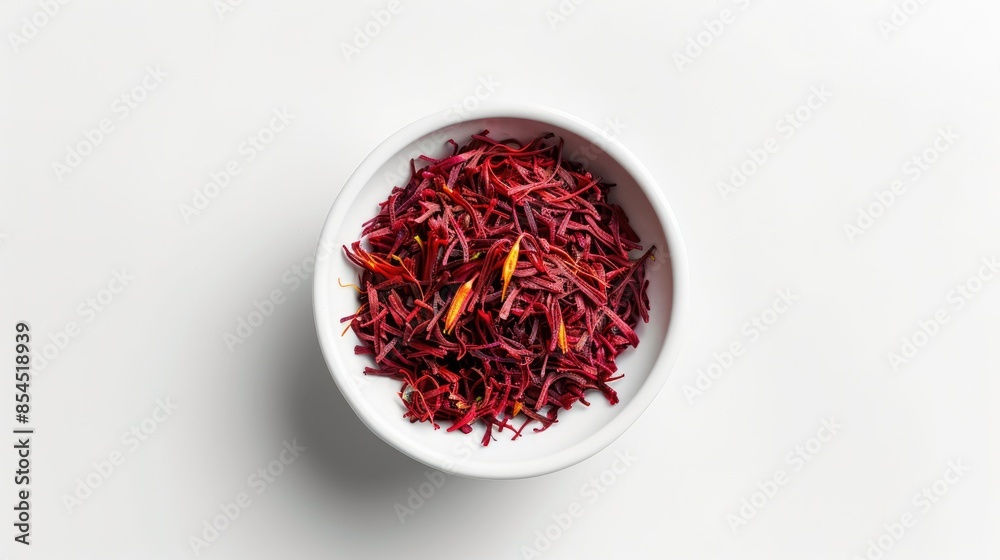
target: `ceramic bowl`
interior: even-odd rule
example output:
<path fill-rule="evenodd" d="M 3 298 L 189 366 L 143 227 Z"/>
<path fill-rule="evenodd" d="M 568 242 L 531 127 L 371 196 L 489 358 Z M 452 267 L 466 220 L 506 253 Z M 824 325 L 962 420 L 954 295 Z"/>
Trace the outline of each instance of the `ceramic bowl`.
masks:
<path fill-rule="evenodd" d="M 682 238 L 661 187 L 639 161 L 613 137 L 614 133 L 559 111 L 541 107 L 519 106 L 482 108 L 463 121 L 450 112 L 428 116 L 392 134 L 359 165 L 334 202 L 320 237 L 314 281 L 314 310 L 318 336 L 326 362 L 346 400 L 367 427 L 399 451 L 434 468 L 462 476 L 493 479 L 523 478 L 554 472 L 587 459 L 616 440 L 638 419 L 663 386 L 679 349 L 683 309 L 687 294 L 687 265 Z M 350 283 L 358 277 L 358 270 L 345 258 L 342 247 L 358 239 L 364 222 L 375 214 L 393 186 L 408 181 L 410 159 L 422 154 L 440 158 L 451 149 L 444 144 L 451 138 L 462 144 L 485 129 L 494 137 L 527 140 L 551 131 L 565 140 L 564 153 L 615 186 L 608 198 L 624 208 L 644 247 L 656 245 L 655 260 L 647 265 L 651 320 L 636 327 L 641 344 L 624 352 L 616 359 L 623 378 L 612 383 L 621 401 L 612 407 L 600 394 L 592 393 L 589 407 L 578 404 L 559 413 L 559 422 L 540 434 L 527 429 L 522 437 L 512 441 L 508 431 L 494 433 L 496 440 L 484 447 L 480 443 L 484 427 L 478 424 L 470 435 L 433 428 L 429 423 L 412 423 L 403 418 L 404 408 L 397 394 L 401 381 L 363 375 L 364 366 L 373 364 L 371 355 L 355 355 L 354 348 L 358 341 L 352 331 L 343 336 L 341 318 L 353 314 L 359 305 L 356 292 L 338 285 L 338 278 Z"/>

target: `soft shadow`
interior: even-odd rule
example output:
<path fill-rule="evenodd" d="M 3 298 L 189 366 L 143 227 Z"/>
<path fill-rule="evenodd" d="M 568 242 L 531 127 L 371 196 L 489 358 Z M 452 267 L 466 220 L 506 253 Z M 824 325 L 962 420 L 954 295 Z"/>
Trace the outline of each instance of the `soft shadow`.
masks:
<path fill-rule="evenodd" d="M 332 486 L 336 494 L 368 502 L 384 497 L 398 499 L 400 483 L 406 485 L 421 476 L 426 467 L 394 449 L 371 432 L 354 413 L 333 380 L 321 352 L 314 326 L 311 298 L 300 298 L 293 308 L 285 310 L 295 317 L 288 329 L 289 339 L 287 363 L 290 369 L 282 376 L 282 384 L 287 390 L 284 404 L 293 430 L 310 448 L 302 457 L 303 464 L 314 471 L 314 478 Z"/>

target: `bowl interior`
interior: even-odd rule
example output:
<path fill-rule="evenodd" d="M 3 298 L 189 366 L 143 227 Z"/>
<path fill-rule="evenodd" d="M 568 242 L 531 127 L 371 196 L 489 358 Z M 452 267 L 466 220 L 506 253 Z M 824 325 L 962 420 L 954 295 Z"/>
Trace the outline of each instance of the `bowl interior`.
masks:
<path fill-rule="evenodd" d="M 338 385 L 362 420 L 378 435 L 403 452 L 438 469 L 462 475 L 492 478 L 511 478 L 535 475 L 558 470 L 592 455 L 616 439 L 650 403 L 666 377 L 666 365 L 653 369 L 666 345 L 674 301 L 673 270 L 665 223 L 668 213 L 663 203 L 654 203 L 639 184 L 644 172 L 633 164 L 622 147 L 588 124 L 568 122 L 555 123 L 532 118 L 490 117 L 455 123 L 430 131 L 407 127 L 386 141 L 361 166 L 338 197 L 322 235 L 321 248 L 333 249 L 326 259 L 318 259 L 316 275 L 316 320 L 324 352 Z M 463 146 L 471 135 L 488 129 L 493 138 L 514 138 L 523 142 L 549 131 L 565 139 L 564 155 L 586 164 L 591 171 L 614 184 L 609 199 L 623 207 L 644 247 L 657 246 L 656 260 L 647 264 L 648 292 L 651 308 L 649 323 L 638 325 L 639 347 L 627 349 L 616 361 L 624 378 L 612 383 L 621 401 L 613 407 L 597 392 L 588 393 L 589 407 L 579 404 L 560 412 L 558 422 L 543 433 L 533 433 L 530 427 L 514 442 L 510 431 L 494 432 L 495 439 L 486 448 L 479 444 L 485 428 L 478 424 L 472 433 L 446 432 L 447 422 L 437 431 L 428 423 L 411 423 L 402 417 L 405 410 L 396 393 L 402 388 L 399 380 L 363 376 L 364 366 L 372 364 L 372 356 L 356 356 L 353 349 L 359 341 L 351 331 L 342 337 L 340 319 L 355 312 L 359 304 L 357 291 L 338 286 L 338 277 L 345 282 L 357 281 L 358 271 L 344 256 L 341 247 L 358 239 L 364 221 L 375 215 L 393 186 L 409 180 L 409 160 L 421 153 L 441 158 L 452 149 L 444 144 L 450 137 Z"/>

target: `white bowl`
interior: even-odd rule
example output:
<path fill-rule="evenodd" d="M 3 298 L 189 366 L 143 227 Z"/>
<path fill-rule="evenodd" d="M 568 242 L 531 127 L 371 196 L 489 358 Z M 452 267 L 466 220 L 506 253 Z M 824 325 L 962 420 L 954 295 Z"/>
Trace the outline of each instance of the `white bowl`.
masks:
<path fill-rule="evenodd" d="M 587 122 L 550 108 L 517 106 L 478 109 L 471 119 L 459 122 L 450 112 L 428 116 L 391 135 L 368 156 L 350 178 L 333 204 L 321 235 L 314 278 L 314 309 L 319 341 L 332 375 L 353 410 L 376 435 L 403 453 L 436 469 L 468 477 L 503 479 L 530 477 L 560 470 L 592 456 L 619 438 L 652 402 L 665 381 L 679 350 L 682 309 L 688 294 L 687 263 L 681 236 L 671 211 L 657 183 L 641 163 L 616 140 Z M 565 139 L 564 154 L 579 154 L 576 160 L 586 163 L 588 169 L 615 185 L 608 198 L 623 207 L 644 247 L 656 244 L 655 260 L 647 265 L 650 322 L 637 325 L 640 344 L 623 352 L 616 361 L 623 378 L 612 383 L 621 401 L 612 407 L 597 391 L 589 395 L 590 407 L 579 404 L 559 413 L 558 422 L 540 434 L 528 429 L 514 442 L 509 431 L 493 432 L 496 439 L 484 448 L 480 442 L 484 427 L 478 423 L 472 433 L 446 432 L 447 423 L 436 431 L 430 423 L 410 423 L 397 393 L 403 383 L 393 379 L 363 376 L 364 366 L 373 364 L 371 355 L 356 356 L 353 349 L 359 341 L 350 330 L 344 337 L 341 318 L 353 314 L 359 305 L 356 291 L 338 286 L 338 277 L 345 282 L 355 281 L 359 271 L 345 258 L 342 247 L 358 239 L 364 221 L 374 216 L 394 185 L 403 185 L 409 178 L 409 160 L 422 152 L 436 158 L 446 153 L 445 140 L 454 139 L 461 145 L 486 128 L 494 138 L 515 138 L 524 142 L 549 131 Z"/>

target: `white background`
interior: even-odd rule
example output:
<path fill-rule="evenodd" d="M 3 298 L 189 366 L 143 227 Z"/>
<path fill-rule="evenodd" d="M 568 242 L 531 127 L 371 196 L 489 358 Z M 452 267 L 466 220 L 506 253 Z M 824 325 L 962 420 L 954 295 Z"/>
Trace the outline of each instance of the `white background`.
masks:
<path fill-rule="evenodd" d="M 971 0 L 927 1 L 893 32 L 879 31 L 903 0 L 804 2 L 784 0 L 583 3 L 559 2 L 404 2 L 383 28 L 371 14 L 387 4 L 247 0 L 221 17 L 210 0 L 163 2 L 70 2 L 23 43 L 12 38 L 41 7 L 32 0 L 15 0 L 0 9 L 0 341 L 0 363 L 12 365 L 14 324 L 30 321 L 36 356 L 73 321 L 80 329 L 32 379 L 32 546 L 13 543 L 13 438 L 0 453 L 0 558 L 194 558 L 190 539 L 242 491 L 253 501 L 199 556 L 206 558 L 523 558 L 540 551 L 544 558 L 943 558 L 998 558 L 1000 449 L 997 364 L 1000 275 L 959 308 L 949 292 L 976 276 L 982 258 L 1000 254 L 998 139 L 1000 74 L 997 3 Z M 450 478 L 401 523 L 397 509 L 426 481 L 425 468 L 382 443 L 349 410 L 325 367 L 315 338 L 308 281 L 295 291 L 287 273 L 310 255 L 329 207 L 352 170 L 384 137 L 421 116 L 466 102 L 473 107 L 482 80 L 499 83 L 483 102 L 531 102 L 557 107 L 597 124 L 622 123 L 619 139 L 645 163 L 661 184 L 686 237 L 693 289 L 685 346 L 659 398 L 624 437 L 596 457 L 555 475 L 506 483 Z M 287 297 L 244 344 L 228 348 L 224 336 L 275 288 Z M 737 192 L 723 200 L 717 185 L 771 136 L 779 147 Z M 186 221 L 180 209 L 232 158 L 242 172 L 198 214 Z M 247 479 L 294 439 L 307 449 L 258 495 Z M 940 308 L 949 316 L 911 360 L 894 370 L 888 358 Z M 849 238 L 844 228 L 897 179 L 906 188 L 863 234 Z M 238 148 L 282 107 L 295 117 L 252 162 Z M 700 397 L 688 397 L 713 357 L 738 340 L 746 350 Z M 168 398 L 179 407 L 137 448 L 123 443 L 122 435 Z M 903 167 L 932 143 L 943 126 L 959 137 L 918 180 Z M 52 169 L 106 117 L 115 127 L 69 174 Z M 756 341 L 742 326 L 769 308 L 779 288 L 799 297 Z M 125 459 L 82 503 L 68 509 L 65 499 L 115 451 Z M 913 497 L 945 475 L 950 460 L 970 469 L 927 511 Z M 833 95 L 788 138 L 777 127 L 822 85 Z M 114 100 L 141 84 L 148 66 L 168 74 L 124 119 Z M 842 426 L 802 467 L 789 457 L 831 417 Z M 676 57 L 725 8 L 731 20 L 680 68 Z M 626 450 L 638 459 L 593 502 L 588 489 Z M 134 279 L 98 313 L 85 310 L 123 267 Z M 752 517 L 740 508 L 780 470 L 788 480 Z M 0 382 L 0 425 L 14 429 L 13 375 Z M 868 549 L 905 512 L 916 520 L 884 552 Z M 575 502 L 584 512 L 565 531 L 552 524 Z"/>

